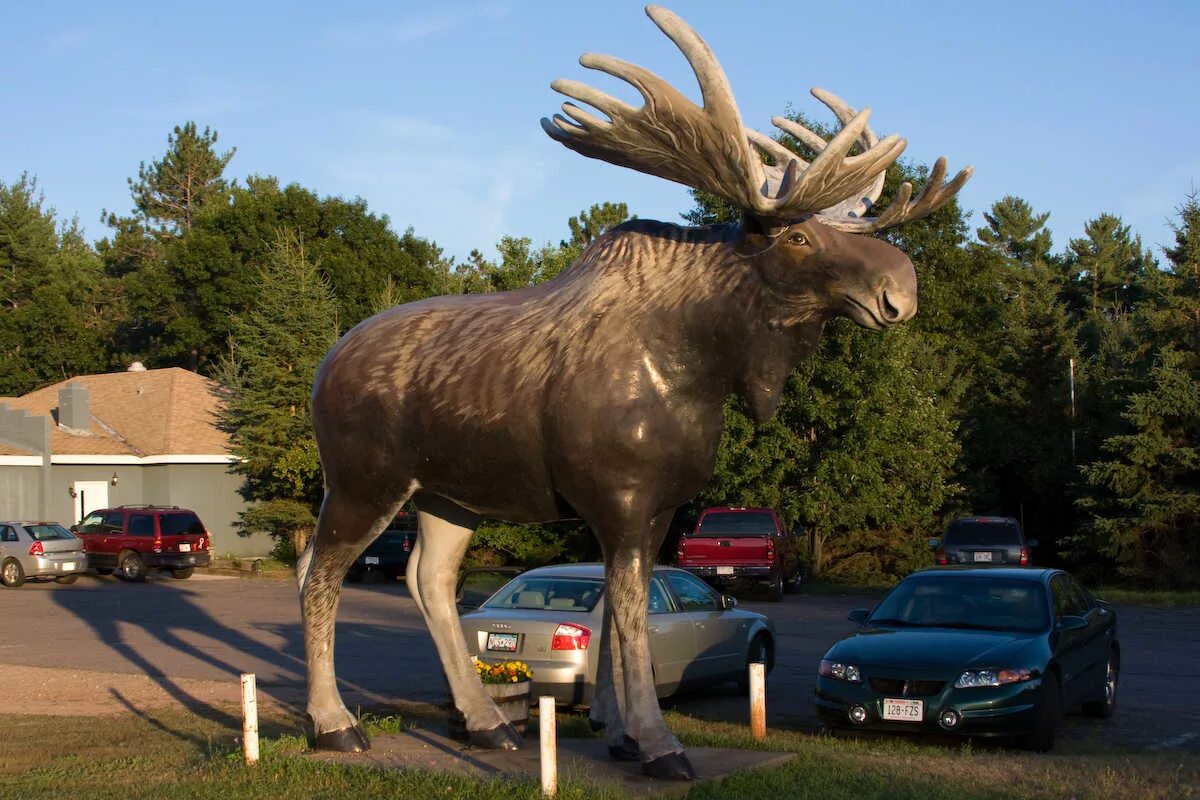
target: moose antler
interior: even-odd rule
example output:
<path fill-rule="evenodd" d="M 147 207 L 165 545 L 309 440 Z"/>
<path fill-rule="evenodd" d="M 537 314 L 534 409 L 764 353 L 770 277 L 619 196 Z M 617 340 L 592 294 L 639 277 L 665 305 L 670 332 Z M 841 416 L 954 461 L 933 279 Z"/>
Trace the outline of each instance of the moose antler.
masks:
<path fill-rule="evenodd" d="M 643 68 L 608 55 L 584 54 L 579 63 L 625 80 L 640 92 L 646 103 L 639 109 L 577 81 L 555 80 L 552 89 L 595 108 L 609 118 L 601 118 L 568 101 L 562 104 L 563 114 L 540 122 L 548 135 L 581 154 L 677 182 L 721 196 L 757 218 L 789 222 L 810 213 L 820 213 L 824 222 L 839 229 L 862 233 L 875 231 L 929 214 L 953 197 L 972 174 L 969 166 L 944 186 L 945 160 L 937 160 L 925 190 L 913 201 L 911 183 L 903 184 L 894 203 L 876 218 L 864 217 L 881 195 L 884 173 L 905 148 L 906 140 L 894 135 L 879 140 L 867 124 L 871 110 L 856 111 L 834 95 L 816 88 L 812 93 L 835 113 L 843 127 L 829 140 L 794 121 L 776 116 L 772 124 L 811 147 L 817 154 L 810 164 L 776 141 L 743 125 L 726 76 L 706 42 L 678 16 L 663 7 L 647 6 L 646 13 L 688 59 L 701 88 L 703 108 L 694 104 L 661 78 Z M 847 155 L 857 142 L 862 153 Z M 776 162 L 764 164 L 760 151 Z"/>

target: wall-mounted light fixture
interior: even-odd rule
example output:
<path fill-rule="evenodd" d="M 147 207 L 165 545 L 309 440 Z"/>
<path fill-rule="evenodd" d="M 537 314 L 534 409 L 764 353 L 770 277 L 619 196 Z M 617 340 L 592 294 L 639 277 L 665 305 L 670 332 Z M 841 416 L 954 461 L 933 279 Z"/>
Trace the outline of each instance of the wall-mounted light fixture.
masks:
<path fill-rule="evenodd" d="M 114 487 L 118 485 L 119 479 L 118 473 L 114 472 L 110 479 L 110 485 Z"/>
<path fill-rule="evenodd" d="M 69 497 L 73 498 L 77 497 L 77 493 L 76 489 L 71 485 L 68 489 Z"/>

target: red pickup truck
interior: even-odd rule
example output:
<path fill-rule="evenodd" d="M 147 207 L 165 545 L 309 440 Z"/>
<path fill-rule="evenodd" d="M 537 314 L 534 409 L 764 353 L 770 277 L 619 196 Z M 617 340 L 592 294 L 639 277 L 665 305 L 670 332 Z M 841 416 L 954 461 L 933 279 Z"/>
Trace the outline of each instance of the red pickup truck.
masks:
<path fill-rule="evenodd" d="M 680 538 L 677 554 L 677 565 L 719 588 L 742 580 L 765 584 L 770 600 L 780 601 L 784 592 L 795 590 L 802 582 L 801 535 L 787 531 L 775 511 L 769 508 L 715 507 L 702 510 L 694 530 Z"/>

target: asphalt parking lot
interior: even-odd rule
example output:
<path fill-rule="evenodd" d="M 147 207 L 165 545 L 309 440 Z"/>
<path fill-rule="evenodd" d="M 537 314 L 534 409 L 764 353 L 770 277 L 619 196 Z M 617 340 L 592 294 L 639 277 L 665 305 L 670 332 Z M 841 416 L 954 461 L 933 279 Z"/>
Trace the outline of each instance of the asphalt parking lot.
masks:
<path fill-rule="evenodd" d="M 163 579 L 131 585 L 109 577 L 86 576 L 73 585 L 33 584 L 0 593 L 0 675 L 5 665 L 142 674 L 170 688 L 174 679 L 199 679 L 238 682 L 241 672 L 255 672 L 261 693 L 302 711 L 305 675 L 297 596 L 292 581 L 266 578 L 226 578 L 199 574 L 186 581 Z M 1063 741 L 1092 745 L 1200 751 L 1200 711 L 1191 697 L 1200 681 L 1200 608 L 1164 609 L 1118 605 L 1123 665 L 1118 714 L 1106 723 L 1069 717 L 1062 733 Z M 402 584 L 345 586 L 338 618 L 336 664 L 347 706 L 382 709 L 414 703 L 439 704 L 448 699 L 433 644 L 415 607 Z M 768 725 L 804 730 L 817 728 L 811 702 L 816 664 L 826 648 L 851 628 L 845 617 L 852 608 L 872 605 L 871 595 L 814 596 L 789 595 L 779 604 L 745 596 L 740 605 L 772 616 L 779 636 L 776 664 L 767 684 Z M 687 694 L 664 702 L 686 713 L 723 720 L 748 719 L 746 702 L 731 690 Z"/>

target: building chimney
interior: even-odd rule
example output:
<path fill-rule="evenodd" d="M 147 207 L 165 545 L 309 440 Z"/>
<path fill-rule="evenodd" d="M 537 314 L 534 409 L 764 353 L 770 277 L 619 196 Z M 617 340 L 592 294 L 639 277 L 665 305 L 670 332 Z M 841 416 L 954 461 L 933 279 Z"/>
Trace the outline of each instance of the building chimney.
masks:
<path fill-rule="evenodd" d="M 59 424 L 64 427 L 77 430 L 88 430 L 90 426 L 89 397 L 89 391 L 82 385 L 69 382 L 59 393 Z"/>

